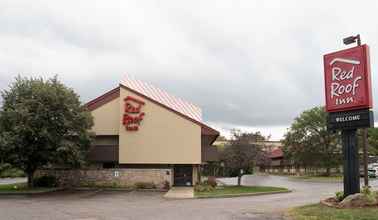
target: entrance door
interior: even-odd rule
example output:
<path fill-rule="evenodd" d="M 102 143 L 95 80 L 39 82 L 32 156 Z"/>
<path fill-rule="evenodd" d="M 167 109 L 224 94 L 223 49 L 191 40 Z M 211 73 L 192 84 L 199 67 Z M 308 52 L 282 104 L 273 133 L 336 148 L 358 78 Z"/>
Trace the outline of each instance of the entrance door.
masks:
<path fill-rule="evenodd" d="M 193 169 L 192 165 L 175 165 L 174 168 L 174 185 L 177 186 L 191 186 L 192 184 L 192 179 Z"/>

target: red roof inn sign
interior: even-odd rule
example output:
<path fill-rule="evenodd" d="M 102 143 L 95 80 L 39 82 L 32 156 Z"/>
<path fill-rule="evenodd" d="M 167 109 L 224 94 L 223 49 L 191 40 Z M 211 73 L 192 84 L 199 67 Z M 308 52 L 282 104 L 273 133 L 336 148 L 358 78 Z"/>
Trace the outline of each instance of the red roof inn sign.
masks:
<path fill-rule="evenodd" d="M 326 109 L 329 113 L 329 122 L 338 124 L 335 126 L 337 127 L 329 126 L 334 129 L 341 128 L 352 128 L 356 123 L 356 127 L 370 127 L 372 122 L 369 109 L 372 108 L 371 82 L 370 73 L 369 46 L 363 45 L 347 49 L 324 55 L 324 71 L 325 87 Z"/>
<path fill-rule="evenodd" d="M 325 81 L 326 107 L 327 111 L 330 112 L 350 110 L 357 109 L 370 108 L 372 107 L 370 73 L 369 50 L 368 45 L 364 45 L 328 54 L 324 56 Z"/>

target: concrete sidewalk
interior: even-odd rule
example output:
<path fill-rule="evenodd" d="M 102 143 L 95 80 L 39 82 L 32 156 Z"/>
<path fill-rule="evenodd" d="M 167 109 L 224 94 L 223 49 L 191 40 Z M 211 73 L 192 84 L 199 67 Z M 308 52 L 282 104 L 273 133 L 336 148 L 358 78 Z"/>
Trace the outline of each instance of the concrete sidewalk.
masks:
<path fill-rule="evenodd" d="M 194 198 L 194 191 L 193 187 L 173 187 L 164 195 L 164 198 L 183 199 Z"/>

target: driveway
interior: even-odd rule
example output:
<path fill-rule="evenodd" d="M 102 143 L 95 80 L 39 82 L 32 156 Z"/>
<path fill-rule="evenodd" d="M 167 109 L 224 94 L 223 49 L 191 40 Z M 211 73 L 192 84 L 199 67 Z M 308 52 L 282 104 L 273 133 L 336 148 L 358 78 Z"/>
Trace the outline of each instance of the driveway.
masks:
<path fill-rule="evenodd" d="M 266 175 L 258 176 L 252 175 L 254 176 L 243 176 L 241 183 L 243 185 L 248 185 L 253 186 L 253 185 L 285 187 L 293 191 L 292 193 L 281 195 L 276 195 L 280 198 L 274 199 L 265 206 L 267 211 L 273 211 L 277 209 L 283 210 L 295 206 L 309 204 L 318 202 L 322 199 L 328 197 L 334 196 L 336 191 L 343 191 L 343 182 L 328 182 L 316 181 L 312 182 L 300 180 L 294 180 L 284 176 L 278 176 Z M 220 181 L 225 183 L 228 185 L 237 185 L 237 178 L 221 178 Z M 378 190 L 378 179 L 369 179 L 369 185 L 373 187 L 376 190 Z M 363 186 L 363 179 L 361 179 L 361 186 Z M 286 200 L 291 202 L 281 202 Z"/>
<path fill-rule="evenodd" d="M 154 192 L 111 192 L 99 191 L 95 192 L 81 191 L 71 191 L 58 192 L 42 196 L 22 197 L 17 196 L 0 198 L 0 219 L 15 220 L 48 220 L 52 219 L 61 220 L 113 220 L 128 219 L 133 220 L 144 219 L 217 219 L 221 220 L 226 219 L 282 220 L 282 214 L 287 208 L 295 206 L 318 202 L 322 198 L 333 195 L 335 191 L 339 191 L 342 187 L 342 183 L 316 183 L 292 181 L 285 177 L 273 176 L 261 176 L 257 177 L 245 176 L 242 182 L 247 185 L 254 184 L 276 186 L 284 186 L 293 190 L 293 193 L 248 197 L 209 199 L 189 199 L 175 200 L 163 198 L 164 193 Z M 230 179 L 226 181 L 233 181 L 236 179 Z"/>

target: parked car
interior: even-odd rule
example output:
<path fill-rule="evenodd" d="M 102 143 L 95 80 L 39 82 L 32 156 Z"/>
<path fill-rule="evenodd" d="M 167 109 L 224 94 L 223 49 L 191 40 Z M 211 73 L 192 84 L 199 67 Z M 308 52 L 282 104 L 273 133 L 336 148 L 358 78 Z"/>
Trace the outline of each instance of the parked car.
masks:
<path fill-rule="evenodd" d="M 369 169 L 368 172 L 368 176 L 371 178 L 376 178 L 377 173 L 375 169 Z"/>
<path fill-rule="evenodd" d="M 368 177 L 371 178 L 375 178 L 377 177 L 377 173 L 375 169 L 369 168 L 368 171 Z M 360 177 L 364 177 L 364 170 L 362 169 L 360 169 Z"/>
<path fill-rule="evenodd" d="M 377 176 L 378 174 L 378 163 L 371 163 L 373 164 L 369 164 L 368 168 L 370 169 L 374 169 Z"/>

